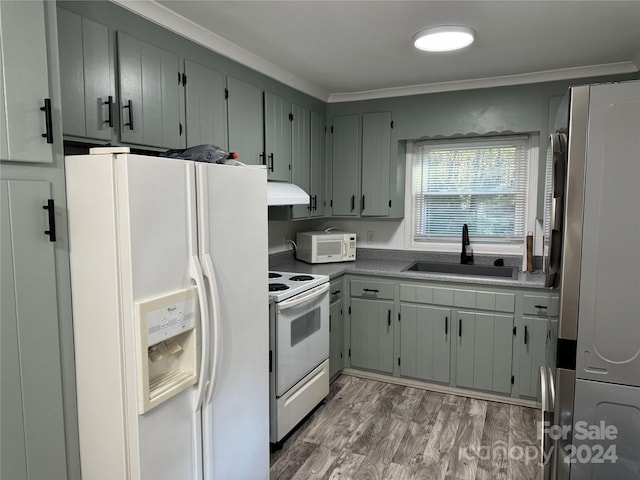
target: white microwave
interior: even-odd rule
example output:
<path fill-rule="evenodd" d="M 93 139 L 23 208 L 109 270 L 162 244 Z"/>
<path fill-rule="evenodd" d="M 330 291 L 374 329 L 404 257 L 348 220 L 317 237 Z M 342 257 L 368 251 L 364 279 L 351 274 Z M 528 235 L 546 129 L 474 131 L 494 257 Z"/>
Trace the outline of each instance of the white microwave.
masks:
<path fill-rule="evenodd" d="M 356 234 L 351 233 L 315 231 L 297 233 L 296 244 L 296 258 L 307 263 L 325 263 L 349 261 L 356 261 Z"/>

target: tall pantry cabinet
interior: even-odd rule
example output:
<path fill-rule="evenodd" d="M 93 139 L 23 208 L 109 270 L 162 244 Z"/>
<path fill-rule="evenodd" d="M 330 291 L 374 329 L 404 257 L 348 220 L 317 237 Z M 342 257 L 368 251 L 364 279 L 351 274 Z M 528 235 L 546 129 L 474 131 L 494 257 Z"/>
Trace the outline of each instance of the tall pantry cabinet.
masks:
<path fill-rule="evenodd" d="M 66 230 L 59 71 L 57 52 L 56 6 L 53 1 L 0 1 L 0 259 L 1 267 L 0 290 L 0 421 L 2 425 L 0 443 L 0 478 L 23 479 L 37 478 L 58 479 L 76 479 L 80 477 L 78 455 L 69 277 L 69 263 Z"/>

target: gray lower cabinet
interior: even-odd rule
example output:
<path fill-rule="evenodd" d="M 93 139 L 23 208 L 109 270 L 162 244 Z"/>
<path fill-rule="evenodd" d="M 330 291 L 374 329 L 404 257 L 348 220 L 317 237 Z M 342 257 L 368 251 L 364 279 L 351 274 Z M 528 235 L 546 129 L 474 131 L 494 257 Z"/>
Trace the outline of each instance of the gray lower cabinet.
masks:
<path fill-rule="evenodd" d="M 522 318 L 522 325 L 514 340 L 520 344 L 520 351 L 518 385 L 519 396 L 539 397 L 540 393 L 540 383 L 539 372 L 540 366 L 547 366 L 547 351 L 549 332 L 549 322 L 547 318 L 525 317 Z"/>
<path fill-rule="evenodd" d="M 390 146 L 391 112 L 380 112 L 378 113 L 367 113 L 363 115 L 362 124 L 362 153 L 361 182 L 362 194 L 360 207 L 362 216 L 387 216 L 390 208 L 390 185 L 389 181 L 390 171 Z"/>
<path fill-rule="evenodd" d="M 330 349 L 329 366 L 330 378 L 333 378 L 337 373 L 341 371 L 343 367 L 344 349 L 344 325 L 343 294 L 342 279 L 331 282 L 330 291 Z"/>
<path fill-rule="evenodd" d="M 191 147 L 204 144 L 212 144 L 227 150 L 227 136 L 225 90 L 225 74 L 190 60 L 185 60 L 185 69 L 186 83 L 185 88 L 186 102 L 186 146 Z"/>
<path fill-rule="evenodd" d="M 238 153 L 238 160 L 246 164 L 256 165 L 265 163 L 263 147 L 263 103 L 262 92 L 258 87 L 231 76 L 227 76 L 227 90 L 228 94 L 227 105 L 229 150 Z"/>
<path fill-rule="evenodd" d="M 465 311 L 457 311 L 456 320 L 456 386 L 505 393 L 511 393 L 511 375 L 513 344 L 512 337 L 514 317 L 510 315 L 502 315 Z"/>
<path fill-rule="evenodd" d="M 122 142 L 148 146 L 167 148 L 181 148 L 185 145 L 180 113 L 181 75 L 177 55 L 118 31 L 118 64 L 121 127 L 120 134 Z"/>
<path fill-rule="evenodd" d="M 108 28 L 104 25 L 61 8 L 58 8 L 57 13 L 63 124 L 63 131 L 65 135 L 111 141 L 115 120 L 114 102 L 115 98 Z"/>
<path fill-rule="evenodd" d="M 1 428 L 0 478 L 13 479 L 33 478 L 66 479 L 67 473 L 59 337 L 59 326 L 54 249 L 54 245 L 43 231 L 47 224 L 47 211 L 42 208 L 51 196 L 50 182 L 45 181 L 2 180 L 0 184 L 0 246 L 1 256 L 0 307 L 2 320 L 0 330 L 0 418 Z"/>
<path fill-rule="evenodd" d="M 393 301 L 356 298 L 351 298 L 351 366 L 353 367 L 389 373 L 393 373 L 393 341 L 394 335 L 392 321 L 394 306 Z"/>
<path fill-rule="evenodd" d="M 448 384 L 450 380 L 451 310 L 447 308 L 417 305 L 401 304 L 400 309 L 400 375 Z"/>
<path fill-rule="evenodd" d="M 56 113 L 51 106 L 52 97 L 49 82 L 49 68 L 47 52 L 45 7 L 43 1 L 0 1 L 0 131 L 0 160 L 35 163 L 52 163 L 54 159 L 53 141 L 54 137 L 52 116 Z"/>
<path fill-rule="evenodd" d="M 265 90 L 264 94 L 264 117 L 265 149 L 268 180 L 277 181 L 290 181 L 291 177 L 292 143 L 292 126 L 293 116 L 290 102 Z M 303 123 L 308 127 L 308 119 L 306 122 L 302 119 Z M 308 132 L 304 130 L 307 137 L 307 146 L 308 144 Z M 301 111 L 300 115 L 305 115 Z"/>

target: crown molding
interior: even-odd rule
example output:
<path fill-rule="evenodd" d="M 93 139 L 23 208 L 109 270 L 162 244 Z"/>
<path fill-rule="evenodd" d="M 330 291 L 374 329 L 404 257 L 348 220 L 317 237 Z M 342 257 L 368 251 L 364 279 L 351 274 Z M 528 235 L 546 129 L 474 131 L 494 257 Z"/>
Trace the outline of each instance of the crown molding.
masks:
<path fill-rule="evenodd" d="M 154 1 L 124 0 L 110 0 L 111 2 L 176 33 L 215 52 L 299 91 L 327 103 L 329 96 L 329 92 L 310 82 L 298 77 L 268 61 L 252 53 Z"/>
<path fill-rule="evenodd" d="M 357 92 L 335 93 L 330 95 L 327 103 L 336 103 L 376 99 L 425 94 L 461 90 L 465 90 L 545 82 L 621 74 L 638 72 L 640 68 L 635 64 L 636 60 L 640 63 L 640 54 L 634 61 L 561 69 L 515 75 L 491 77 L 485 78 L 398 87 Z"/>

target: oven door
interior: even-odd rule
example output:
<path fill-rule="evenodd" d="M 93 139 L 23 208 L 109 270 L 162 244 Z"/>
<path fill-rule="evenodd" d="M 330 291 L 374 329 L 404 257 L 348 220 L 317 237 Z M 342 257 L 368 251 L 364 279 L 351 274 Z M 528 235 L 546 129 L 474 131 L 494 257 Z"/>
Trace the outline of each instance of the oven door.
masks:
<path fill-rule="evenodd" d="M 276 350 L 275 354 L 276 396 L 280 397 L 306 375 L 329 357 L 329 283 L 325 283 L 277 304 L 276 309 Z"/>

